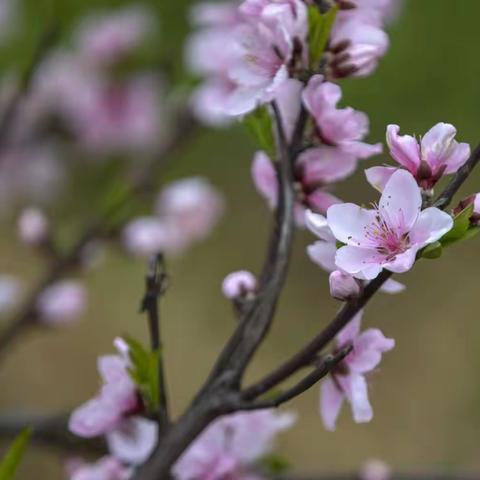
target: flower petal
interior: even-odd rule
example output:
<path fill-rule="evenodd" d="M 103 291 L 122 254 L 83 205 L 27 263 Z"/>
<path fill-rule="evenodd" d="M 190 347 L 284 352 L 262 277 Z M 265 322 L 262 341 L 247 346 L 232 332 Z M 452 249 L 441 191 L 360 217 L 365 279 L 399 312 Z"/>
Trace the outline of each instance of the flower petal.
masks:
<path fill-rule="evenodd" d="M 328 272 L 331 272 L 337 269 L 337 267 L 335 263 L 336 247 L 335 243 L 331 243 L 323 241 L 319 241 L 307 247 L 307 253 L 310 259 L 324 270 Z"/>
<path fill-rule="evenodd" d="M 311 210 L 307 210 L 305 216 L 305 223 L 307 228 L 315 235 L 326 242 L 335 243 L 335 238 L 328 225 L 327 220 L 323 215 L 315 213 Z"/>
<path fill-rule="evenodd" d="M 406 168 L 411 172 L 415 174 L 421 162 L 420 153 L 420 148 L 418 142 L 414 137 L 406 135 L 402 136 L 399 135 L 400 127 L 397 125 L 389 125 L 387 128 L 387 143 L 389 147 L 391 156 L 400 164 Z"/>
<path fill-rule="evenodd" d="M 371 421 L 373 417 L 373 411 L 368 398 L 368 389 L 365 377 L 362 374 L 352 373 L 347 378 L 348 382 L 342 382 L 342 387 L 345 383 L 345 389 L 347 397 L 351 405 L 354 421 L 357 423 L 366 423 Z"/>
<path fill-rule="evenodd" d="M 350 154 L 345 152 L 338 148 L 325 146 L 308 149 L 302 152 L 298 158 L 299 165 L 303 167 L 303 181 L 309 184 L 315 184 L 319 182 L 324 183 L 332 183 L 343 179 L 349 176 L 355 171 L 357 164 L 356 158 Z"/>
<path fill-rule="evenodd" d="M 417 253 L 420 247 L 417 245 L 410 248 L 404 252 L 395 256 L 395 257 L 392 261 L 384 263 L 383 267 L 388 270 L 392 272 L 399 273 L 403 273 L 410 270 L 415 262 Z"/>
<path fill-rule="evenodd" d="M 267 155 L 262 151 L 260 151 L 255 154 L 251 170 L 254 183 L 259 193 L 266 198 L 270 206 L 273 207 L 276 205 L 278 192 L 277 193 L 278 185 L 277 174 L 273 164 Z"/>
<path fill-rule="evenodd" d="M 347 245 L 337 250 L 335 260 L 336 266 L 356 277 L 356 278 L 370 280 L 377 277 L 382 269 L 382 264 L 384 261 L 384 257 L 375 250 Z"/>
<path fill-rule="evenodd" d="M 341 348 L 355 341 L 359 334 L 363 315 L 363 310 L 360 310 L 344 328 L 340 331 L 336 337 L 337 347 Z"/>
<path fill-rule="evenodd" d="M 354 350 L 348 358 L 348 364 L 350 369 L 358 373 L 366 373 L 373 370 L 380 362 L 382 357 L 382 353 L 386 352 L 394 348 L 396 342 L 392 339 L 386 338 L 379 329 L 368 329 L 359 336 L 354 342 Z"/>
<path fill-rule="evenodd" d="M 392 279 L 388 279 L 383 285 L 380 290 L 385 293 L 391 294 L 395 294 L 400 293 L 406 289 L 405 285 L 397 281 Z"/>
<path fill-rule="evenodd" d="M 322 381 L 320 389 L 320 414 L 326 430 L 330 431 L 334 431 L 336 427 L 336 421 L 340 412 L 342 404 L 343 404 L 344 396 L 343 392 L 338 388 L 331 377 L 327 377 Z"/>
<path fill-rule="evenodd" d="M 309 194 L 307 199 L 309 207 L 314 211 L 323 213 L 327 212 L 329 208 L 333 205 L 344 203 L 339 199 L 330 193 L 322 188 L 318 188 Z"/>
<path fill-rule="evenodd" d="M 368 210 L 351 203 L 343 203 L 345 204 L 334 205 L 329 208 L 327 212 L 327 218 L 328 224 L 336 238 L 340 241 L 349 245 L 360 246 L 367 244 L 365 234 L 365 229 L 375 222 L 376 218 L 376 212 L 372 210 Z"/>
<path fill-rule="evenodd" d="M 391 177 L 399 168 L 393 167 L 385 167 L 379 166 L 377 167 L 372 167 L 365 170 L 365 174 L 368 182 L 376 189 L 382 193 L 385 187 L 385 186 Z"/>
<path fill-rule="evenodd" d="M 410 241 L 414 244 L 419 244 L 422 246 L 432 243 L 438 240 L 450 230 L 453 228 L 453 219 L 448 213 L 444 212 L 437 208 L 433 207 L 429 207 L 421 212 L 416 223 L 415 224 L 410 233 Z"/>
<path fill-rule="evenodd" d="M 397 234 L 407 233 L 412 227 L 417 219 L 421 209 L 422 201 L 421 193 L 416 181 L 411 173 L 400 169 L 394 173 L 386 184 L 379 203 L 379 208 L 381 216 Z"/>

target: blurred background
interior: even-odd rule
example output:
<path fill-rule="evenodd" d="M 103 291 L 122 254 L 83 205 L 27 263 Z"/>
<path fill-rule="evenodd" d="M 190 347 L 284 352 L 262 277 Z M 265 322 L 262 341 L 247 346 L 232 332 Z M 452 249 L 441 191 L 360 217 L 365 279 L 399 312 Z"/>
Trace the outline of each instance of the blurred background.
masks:
<path fill-rule="evenodd" d="M 336 433 L 326 433 L 318 416 L 318 388 L 314 388 L 287 407 L 299 413 L 297 425 L 280 439 L 279 450 L 298 471 L 351 470 L 371 457 L 380 458 L 396 468 L 480 469 L 480 324 L 477 311 L 479 238 L 448 250 L 439 261 L 421 260 L 414 272 L 401 277 L 408 291 L 396 296 L 378 295 L 365 312 L 366 326 L 378 326 L 398 344 L 385 358 L 380 370 L 371 377 L 371 398 L 376 416 L 369 425 L 355 425 L 345 407 Z M 192 175 L 206 176 L 225 195 L 228 211 L 210 238 L 188 250 L 184 255 L 167 259 L 172 282 L 161 307 L 170 400 L 174 412 L 178 415 L 189 402 L 235 325 L 230 305 L 219 292 L 223 277 L 235 268 L 259 271 L 270 227 L 270 213 L 250 181 L 250 163 L 256 145 L 241 126 L 220 130 L 202 130 L 176 151 L 161 181 Z M 446 0 L 407 1 L 400 17 L 390 26 L 391 48 L 375 75 L 366 79 L 343 81 L 345 104 L 367 112 L 371 121 L 371 142 L 383 141 L 386 124 L 399 123 L 403 132 L 421 134 L 441 120 L 457 126 L 459 140 L 475 145 L 480 139 L 480 63 L 478 59 L 480 3 L 476 0 L 453 2 Z M 20 409 L 51 412 L 70 408 L 89 398 L 97 388 L 96 356 L 112 351 L 112 339 L 123 332 L 147 340 L 146 320 L 137 312 L 143 289 L 144 262 L 128 257 L 116 250 L 108 250 L 102 266 L 84 274 L 90 300 L 87 313 L 70 328 L 29 333 L 13 346 L 0 366 L 0 404 L 3 410 Z M 328 276 L 307 259 L 304 247 L 314 239 L 308 232 L 299 232 L 291 272 L 271 335 L 259 353 L 248 375 L 252 379 L 269 370 L 309 339 L 328 322 L 339 306 L 328 295 Z M 27 65 L 46 23 L 54 16 L 60 30 L 60 41 L 65 42 L 81 18 L 100 9 L 116 9 L 134 2 L 90 0 L 66 0 L 49 9 L 46 1 L 18 1 L 18 22 L 9 38 L 1 43 L 0 64 L 4 76 Z M 182 73 L 182 42 L 189 30 L 187 16 L 190 0 L 144 1 L 151 10 L 159 32 L 155 42 L 150 42 L 147 57 L 153 69 L 167 65 L 172 83 L 178 82 L 178 91 L 190 82 Z M 42 261 L 16 239 L 14 220 L 7 215 L 0 227 L 0 270 L 34 282 L 43 269 Z M 72 208 L 84 220 L 96 208 L 91 183 L 101 181 L 82 172 L 72 178 L 57 205 L 50 209 L 51 216 L 69 232 Z M 56 453 L 35 445 L 31 447 L 18 478 L 63 479 L 62 460 Z M 345 200 L 364 203 L 376 197 L 360 172 L 337 187 L 336 194 Z M 479 190 L 480 172 L 475 173 L 462 191 L 466 195 Z M 386 155 L 366 162 L 366 166 L 389 161 Z"/>

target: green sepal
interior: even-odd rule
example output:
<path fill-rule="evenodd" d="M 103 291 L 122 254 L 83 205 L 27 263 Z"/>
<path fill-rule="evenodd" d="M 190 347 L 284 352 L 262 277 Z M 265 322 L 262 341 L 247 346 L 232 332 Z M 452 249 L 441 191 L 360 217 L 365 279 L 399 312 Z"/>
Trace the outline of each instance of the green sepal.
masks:
<path fill-rule="evenodd" d="M 459 213 L 454 217 L 454 223 L 452 229 L 443 236 L 440 240 L 441 244 L 445 247 L 464 239 L 471 226 L 470 220 L 473 214 L 474 205 L 472 204 L 467 207 Z"/>
<path fill-rule="evenodd" d="M 275 140 L 273 130 L 273 122 L 268 107 L 264 106 L 259 106 L 252 112 L 245 117 L 243 121 L 244 124 L 257 141 L 261 149 L 263 150 L 273 159 L 275 155 Z"/>
<path fill-rule="evenodd" d="M 315 70 L 327 46 L 328 41 L 339 7 L 336 5 L 329 9 L 326 13 L 322 14 L 316 5 L 311 5 L 308 9 L 308 19 L 309 31 L 308 35 L 309 53 L 309 62 L 311 70 Z"/>
<path fill-rule="evenodd" d="M 28 427 L 23 430 L 16 438 L 8 450 L 0 464 L 0 480 L 11 480 L 14 478 L 21 461 L 24 455 L 32 434 L 32 428 Z"/>
<path fill-rule="evenodd" d="M 438 241 L 428 245 L 419 252 L 420 253 L 419 257 L 422 258 L 431 259 L 435 259 L 439 258 L 442 254 L 443 253 L 443 249 L 442 244 Z"/>

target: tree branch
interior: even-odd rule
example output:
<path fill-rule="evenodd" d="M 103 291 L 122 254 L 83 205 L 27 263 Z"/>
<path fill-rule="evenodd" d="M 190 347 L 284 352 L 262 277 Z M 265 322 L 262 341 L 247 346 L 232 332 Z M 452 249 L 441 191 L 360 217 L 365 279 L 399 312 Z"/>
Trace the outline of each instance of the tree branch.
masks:
<path fill-rule="evenodd" d="M 13 412 L 0 415 L 0 439 L 6 441 L 16 437 L 21 431 L 28 427 L 33 428 L 33 434 L 32 438 L 34 442 L 58 449 L 69 455 L 75 452 L 92 456 L 97 456 L 106 454 L 107 450 L 106 444 L 103 440 L 95 439 L 83 439 L 73 435 L 68 430 L 68 422 L 69 414 L 42 415 L 23 412 Z"/>
<path fill-rule="evenodd" d="M 385 480 L 478 480 L 480 477 L 480 473 L 468 472 L 451 472 L 421 471 L 415 472 L 392 472 Z M 270 477 L 273 480 L 365 480 L 365 476 L 357 472 L 345 473 L 323 473 L 297 474 L 293 473 Z"/>

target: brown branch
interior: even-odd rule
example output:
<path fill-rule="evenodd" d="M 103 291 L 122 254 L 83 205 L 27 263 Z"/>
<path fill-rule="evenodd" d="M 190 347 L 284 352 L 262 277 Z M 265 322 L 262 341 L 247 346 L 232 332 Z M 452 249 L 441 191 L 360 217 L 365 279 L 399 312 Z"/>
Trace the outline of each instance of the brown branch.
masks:
<path fill-rule="evenodd" d="M 320 362 L 317 368 L 303 379 L 292 387 L 271 399 L 262 400 L 251 403 L 259 395 L 264 392 L 260 389 L 247 395 L 242 395 L 244 402 L 237 405 L 237 410 L 254 410 L 272 408 L 276 408 L 285 403 L 297 397 L 305 392 L 316 384 L 342 362 L 345 358 L 352 350 L 352 345 L 344 348 L 332 355 L 326 355 Z"/>
<path fill-rule="evenodd" d="M 147 313 L 152 352 L 155 352 L 158 356 L 158 373 L 159 403 L 158 422 L 161 430 L 164 430 L 169 424 L 169 413 L 166 386 L 166 378 L 164 368 L 161 333 L 159 305 L 159 298 L 165 291 L 168 278 L 165 272 L 165 268 L 163 256 L 159 254 L 150 259 L 145 280 L 146 291 L 141 303 L 141 312 Z"/>
<path fill-rule="evenodd" d="M 239 388 L 246 368 L 270 328 L 275 312 L 278 299 L 286 278 L 293 243 L 294 225 L 294 208 L 295 194 L 293 190 L 292 167 L 294 161 L 290 152 L 296 152 L 301 145 L 288 144 L 277 107 L 273 103 L 272 108 L 276 124 L 278 158 L 276 164 L 279 182 L 278 191 L 278 203 L 275 215 L 275 222 L 260 279 L 260 284 L 257 296 L 245 310 L 234 333 L 219 356 L 207 380 L 188 409 L 159 441 L 150 459 L 140 467 L 134 476 L 134 480 L 155 480 L 168 477 L 171 467 L 184 450 L 209 423 L 219 416 L 235 410 L 235 405 L 239 400 Z M 302 139 L 306 121 L 299 119 L 302 123 L 302 134 L 297 136 Z"/>
<path fill-rule="evenodd" d="M 33 430 L 32 440 L 42 445 L 58 449 L 69 455 L 74 452 L 91 456 L 98 456 L 105 455 L 108 450 L 104 441 L 99 439 L 86 439 L 80 438 L 72 434 L 68 430 L 68 422 L 69 414 L 59 414 L 49 415 L 35 414 L 24 412 L 13 412 L 0 415 L 0 440 L 9 441 L 17 436 L 23 430 L 30 426 Z"/>
<path fill-rule="evenodd" d="M 255 392 L 259 391 L 263 393 L 278 385 L 302 368 L 310 363 L 314 357 L 320 353 L 370 300 L 393 273 L 385 270 L 367 285 L 360 297 L 345 304 L 329 325 L 300 350 L 276 369 L 244 391 L 244 395 L 251 396 Z M 450 203 L 456 193 L 468 177 L 480 160 L 480 144 L 466 163 L 455 175 L 433 205 L 444 210 Z"/>

